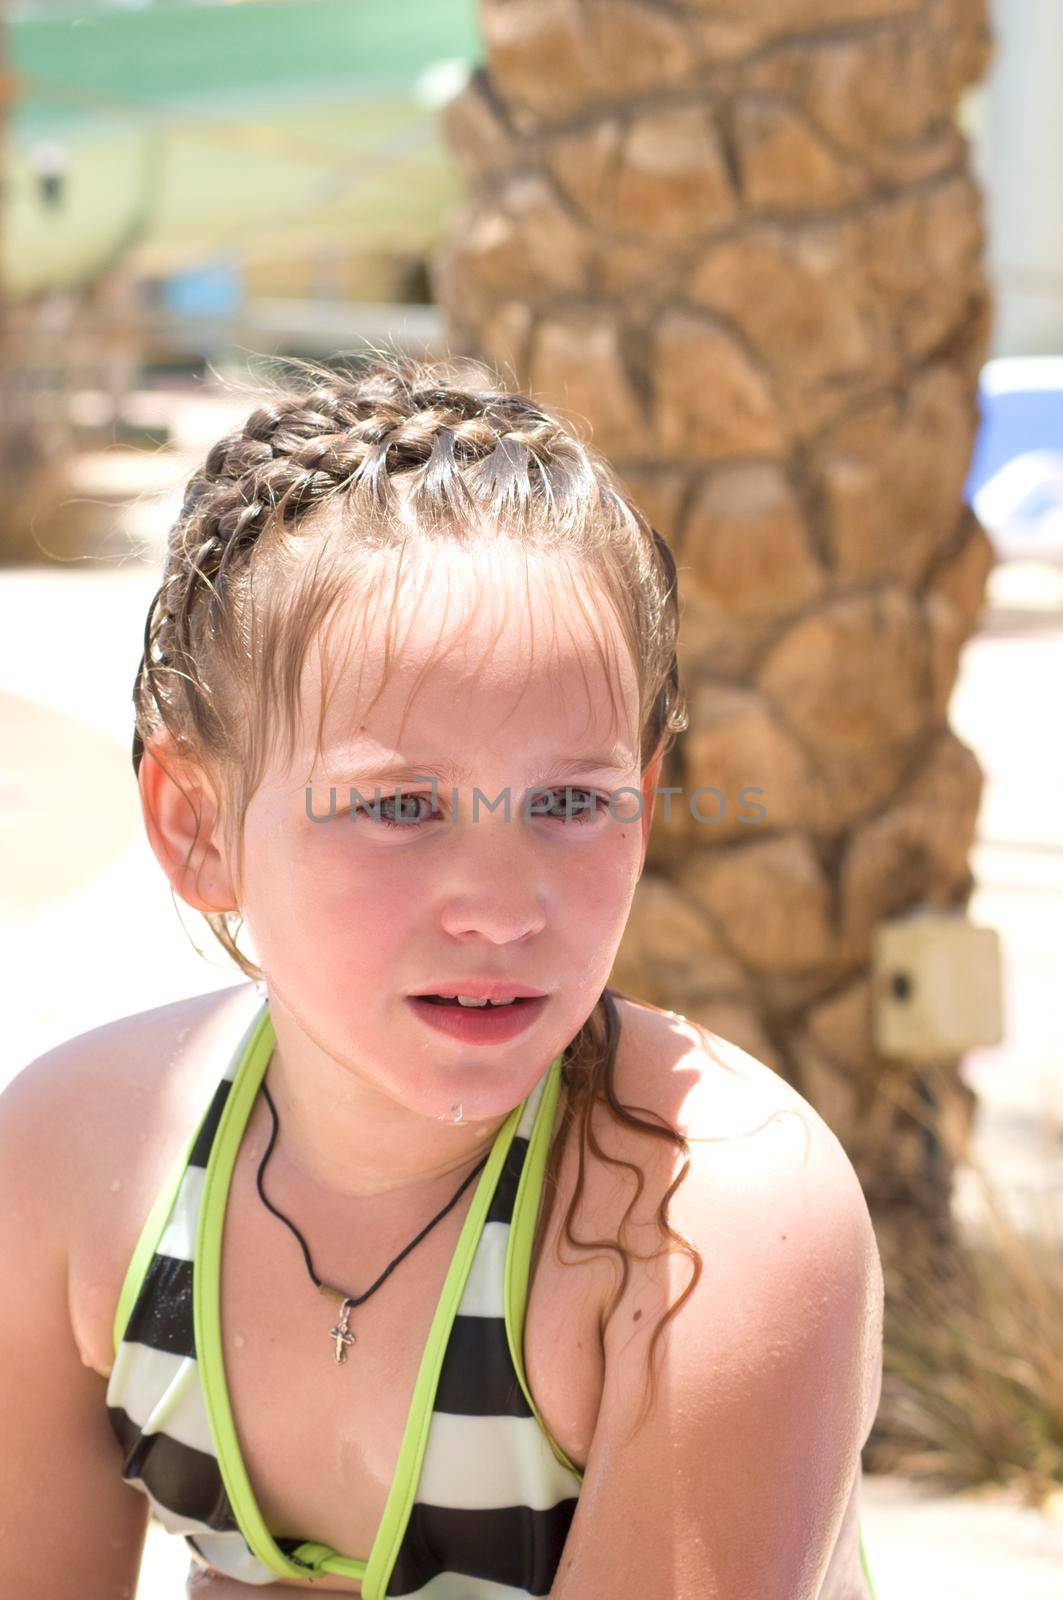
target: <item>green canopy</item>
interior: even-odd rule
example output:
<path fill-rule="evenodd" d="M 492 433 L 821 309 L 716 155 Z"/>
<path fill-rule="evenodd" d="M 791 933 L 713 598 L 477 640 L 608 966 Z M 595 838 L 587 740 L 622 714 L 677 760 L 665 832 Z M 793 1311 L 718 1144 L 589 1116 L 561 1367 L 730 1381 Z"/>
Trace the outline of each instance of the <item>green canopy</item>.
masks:
<path fill-rule="evenodd" d="M 403 0 L 390 7 L 373 0 L 249 0 L 242 4 L 164 4 L 142 9 L 70 8 L 9 23 L 9 53 L 18 84 L 7 150 L 7 204 L 0 233 L 0 272 L 9 291 L 18 294 L 85 281 L 119 258 L 146 272 L 166 272 L 215 254 L 244 258 L 304 254 L 331 242 L 350 252 L 427 248 L 459 188 L 437 134 L 437 109 L 481 56 L 474 0 Z"/>

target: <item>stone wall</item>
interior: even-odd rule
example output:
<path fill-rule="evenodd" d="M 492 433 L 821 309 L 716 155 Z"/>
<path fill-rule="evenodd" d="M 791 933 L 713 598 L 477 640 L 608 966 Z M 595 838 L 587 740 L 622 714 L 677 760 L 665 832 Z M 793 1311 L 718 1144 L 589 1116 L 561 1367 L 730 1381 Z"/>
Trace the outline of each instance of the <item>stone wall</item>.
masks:
<path fill-rule="evenodd" d="M 683 610 L 681 661 L 692 719 L 662 781 L 724 792 L 720 819 L 697 822 L 681 799 L 655 821 L 649 861 L 614 973 L 616 985 L 684 1013 L 755 1053 L 794 1082 L 840 1134 L 875 1207 L 943 1206 L 943 1177 L 927 1200 L 928 1140 L 917 1115 L 928 1094 L 912 1067 L 875 1056 L 870 1023 L 869 951 L 876 922 L 921 906 L 963 908 L 980 788 L 979 765 L 946 724 L 960 648 L 978 618 L 992 551 L 961 498 L 977 425 L 976 386 L 991 327 L 980 201 L 954 114 L 960 92 L 984 71 L 991 49 L 983 0 L 744 0 L 742 7 L 633 0 L 481 0 L 487 63 L 447 112 L 447 135 L 467 177 L 470 201 L 451 229 L 435 275 L 454 349 L 486 356 L 511 379 L 583 423 L 677 554 Z M 935 1069 L 931 1093 L 964 1124 L 971 1107 L 953 1061 Z M 752 823 L 738 792 L 758 787 L 764 820 Z"/>

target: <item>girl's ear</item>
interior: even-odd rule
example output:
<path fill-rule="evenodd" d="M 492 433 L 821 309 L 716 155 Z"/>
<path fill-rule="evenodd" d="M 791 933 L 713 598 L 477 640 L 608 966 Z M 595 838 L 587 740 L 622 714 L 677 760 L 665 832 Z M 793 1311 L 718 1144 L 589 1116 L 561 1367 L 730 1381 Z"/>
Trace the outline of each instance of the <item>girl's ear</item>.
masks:
<path fill-rule="evenodd" d="M 151 735 L 145 746 L 138 775 L 142 812 L 149 841 L 172 888 L 195 910 L 214 913 L 239 909 L 222 837 L 218 801 L 213 787 L 201 768 L 181 756 L 169 731 Z"/>
<path fill-rule="evenodd" d="M 662 745 L 644 770 L 640 782 L 642 798 L 641 833 L 641 856 L 639 872 L 640 877 L 644 867 L 655 802 L 657 788 L 665 752 Z"/>

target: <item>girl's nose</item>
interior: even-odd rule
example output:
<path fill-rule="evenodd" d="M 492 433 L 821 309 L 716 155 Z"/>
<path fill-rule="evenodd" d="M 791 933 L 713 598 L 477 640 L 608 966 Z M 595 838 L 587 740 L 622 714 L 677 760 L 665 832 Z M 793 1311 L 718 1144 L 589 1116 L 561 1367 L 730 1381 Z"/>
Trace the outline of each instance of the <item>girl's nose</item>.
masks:
<path fill-rule="evenodd" d="M 522 940 L 542 930 L 546 924 L 546 887 L 542 870 L 526 837 L 522 839 L 519 823 L 506 824 L 498 819 L 488 827 L 462 829 L 463 838 L 450 855 L 441 916 L 443 931 L 455 938 L 478 936 L 492 943 L 503 944 Z"/>

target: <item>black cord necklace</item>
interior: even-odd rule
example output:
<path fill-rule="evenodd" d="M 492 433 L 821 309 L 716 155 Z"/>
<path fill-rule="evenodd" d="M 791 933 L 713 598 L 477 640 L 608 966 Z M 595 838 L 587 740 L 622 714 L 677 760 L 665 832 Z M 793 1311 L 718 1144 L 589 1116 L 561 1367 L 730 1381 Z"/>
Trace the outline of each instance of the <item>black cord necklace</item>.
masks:
<path fill-rule="evenodd" d="M 262 1186 L 263 1171 L 275 1144 L 279 1128 L 276 1110 L 264 1079 L 262 1087 L 273 1121 L 272 1134 L 257 1171 L 256 1182 L 259 1194 L 265 1206 L 287 1226 L 299 1241 L 309 1275 L 319 1291 L 342 1302 L 340 1320 L 328 1335 L 335 1341 L 335 1361 L 340 1365 L 346 1358 L 346 1348 L 356 1337 L 347 1329 L 350 1311 L 370 1297 L 401 1261 L 453 1207 L 472 1180 L 484 1167 L 490 1155 L 490 1150 L 465 1179 L 454 1196 L 429 1224 L 419 1233 L 387 1267 L 370 1289 L 360 1296 L 352 1296 L 323 1282 L 315 1273 L 309 1250 L 299 1230 L 266 1196 Z"/>

